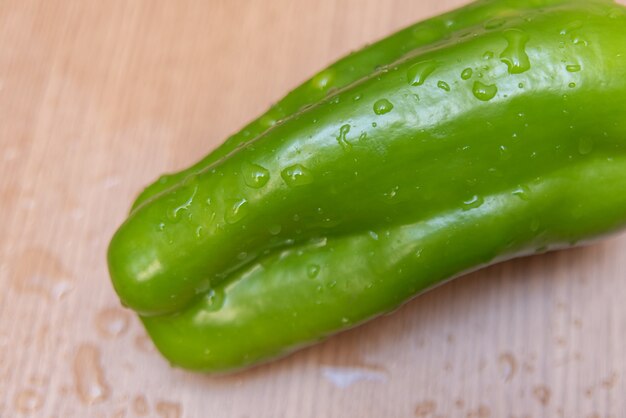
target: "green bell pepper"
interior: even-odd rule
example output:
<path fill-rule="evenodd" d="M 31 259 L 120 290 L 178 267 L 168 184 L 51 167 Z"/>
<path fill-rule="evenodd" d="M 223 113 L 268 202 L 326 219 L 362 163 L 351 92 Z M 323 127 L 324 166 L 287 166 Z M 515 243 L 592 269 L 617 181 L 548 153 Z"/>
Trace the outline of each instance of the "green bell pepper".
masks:
<path fill-rule="evenodd" d="M 569 0 L 538 0 L 534 1 L 504 0 L 482 0 L 445 14 L 420 22 L 347 56 L 323 70 L 291 92 L 256 120 L 250 123 L 197 163 L 187 169 L 180 172 L 163 176 L 144 190 L 137 198 L 133 206 L 132 211 L 148 200 L 170 188 L 174 187 L 188 175 L 199 172 L 233 152 L 244 143 L 256 137 L 305 107 L 312 105 L 338 90 L 370 74 L 382 66 L 400 59 L 404 55 L 418 48 L 427 49 L 435 47 L 436 43 L 449 39 L 455 33 L 465 30 L 472 30 L 474 26 L 482 24 L 489 28 L 497 27 L 507 17 L 525 10 L 532 10 L 545 6 L 567 3 Z"/>
<path fill-rule="evenodd" d="M 148 189 L 113 238 L 107 254 L 112 281 L 123 303 L 137 311 L 159 350 L 176 366 L 219 373 L 266 361 L 393 310 L 417 294 L 455 276 L 505 259 L 576 245 L 626 226 L 626 11 L 609 0 L 496 0 L 479 2 L 412 28 L 427 28 L 434 22 L 452 22 L 426 40 L 407 41 L 408 33 L 421 33 L 421 29 L 408 29 L 335 64 L 336 85 L 316 77 L 282 101 L 285 119 L 265 131 L 262 118 L 251 125 L 249 139 L 242 132 L 195 166 Z M 341 87 L 326 96 L 327 85 Z M 351 61 L 354 71 L 339 71 Z M 319 91 L 310 86 L 316 83 L 325 85 Z"/>

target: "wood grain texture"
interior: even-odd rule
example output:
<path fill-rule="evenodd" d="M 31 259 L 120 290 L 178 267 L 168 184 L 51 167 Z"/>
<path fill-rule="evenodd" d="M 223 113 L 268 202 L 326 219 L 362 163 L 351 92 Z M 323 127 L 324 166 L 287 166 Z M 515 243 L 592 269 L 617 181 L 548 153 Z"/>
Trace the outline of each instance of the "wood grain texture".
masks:
<path fill-rule="evenodd" d="M 44 1 L 2 0 L 0 4 L 0 321 L 0 417 L 82 418 L 335 417 L 524 418 L 622 418 L 626 416 L 626 329 L 626 234 L 586 248 L 512 261 L 470 275 L 421 296 L 397 312 L 280 361 L 229 377 L 209 377 L 172 369 L 153 349 L 134 314 L 122 309 L 110 285 L 105 262 L 106 245 L 139 189 L 163 172 L 184 167 L 199 158 L 289 90 L 333 60 L 414 21 L 463 4 L 464 0 L 270 0 L 132 0 L 48 0 Z"/>

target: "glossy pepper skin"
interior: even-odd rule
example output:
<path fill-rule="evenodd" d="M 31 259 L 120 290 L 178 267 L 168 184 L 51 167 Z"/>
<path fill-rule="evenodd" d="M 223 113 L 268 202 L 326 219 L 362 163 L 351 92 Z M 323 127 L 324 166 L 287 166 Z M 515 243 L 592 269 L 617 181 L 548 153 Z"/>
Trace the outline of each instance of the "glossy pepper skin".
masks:
<path fill-rule="evenodd" d="M 177 184 L 140 203 L 114 236 L 108 254 L 112 282 L 124 303 L 137 311 L 159 350 L 176 366 L 219 373 L 266 361 L 393 310 L 417 294 L 452 277 L 504 259 L 569 246 L 610 233 L 626 225 L 626 13 L 622 7 L 603 0 L 529 1 L 514 2 L 490 1 L 469 7 L 508 5 L 505 15 L 472 23 L 435 41 L 418 47 L 340 89 L 211 162 L 202 170 L 191 169 Z M 452 14 L 463 17 L 463 9 Z"/>
<path fill-rule="evenodd" d="M 530 1 L 508 0 L 484 0 L 471 3 L 464 7 L 415 24 L 347 56 L 323 70 L 292 91 L 264 114 L 227 139 L 223 144 L 192 166 L 179 172 L 163 176 L 144 190 L 137 198 L 133 205 L 133 210 L 160 193 L 174 187 L 189 175 L 201 171 L 228 155 L 246 142 L 255 138 L 279 122 L 291 116 L 305 107 L 313 105 L 330 94 L 369 75 L 380 67 L 395 61 L 418 48 L 425 50 L 436 47 L 437 43 L 449 40 L 453 34 L 462 35 L 473 29 L 476 25 L 497 26 L 508 16 L 529 10 L 534 10 L 541 7 L 566 3 L 570 0 L 542 0 Z"/>

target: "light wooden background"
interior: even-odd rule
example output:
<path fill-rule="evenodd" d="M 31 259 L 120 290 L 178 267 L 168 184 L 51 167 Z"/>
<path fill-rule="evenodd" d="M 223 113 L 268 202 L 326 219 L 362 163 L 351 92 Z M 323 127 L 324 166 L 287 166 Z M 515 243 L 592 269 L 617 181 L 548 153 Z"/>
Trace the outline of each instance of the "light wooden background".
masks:
<path fill-rule="evenodd" d="M 346 53 L 410 23 L 462 4 L 464 0 L 203 0 L 48 0 L 44 1 L 0 0 L 0 417 L 83 418 L 159 417 L 163 418 L 398 417 L 453 418 L 626 418 L 626 235 L 618 236 L 591 247 L 509 262 L 462 278 L 416 299 L 400 311 L 273 364 L 228 377 L 215 378 L 172 369 L 154 350 L 134 315 L 121 308 L 110 285 L 105 262 L 106 245 L 139 189 L 163 172 L 189 165 L 318 69 Z"/>

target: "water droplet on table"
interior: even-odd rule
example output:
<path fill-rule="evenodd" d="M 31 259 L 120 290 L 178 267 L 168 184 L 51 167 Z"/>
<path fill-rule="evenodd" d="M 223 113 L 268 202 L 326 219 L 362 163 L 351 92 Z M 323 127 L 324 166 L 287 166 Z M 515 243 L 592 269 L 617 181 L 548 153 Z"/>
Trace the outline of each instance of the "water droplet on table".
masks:
<path fill-rule="evenodd" d="M 43 405 L 44 401 L 43 397 L 38 393 L 32 390 L 24 390 L 17 393 L 14 402 L 16 411 L 22 413 L 31 413 L 40 410 Z"/>
<path fill-rule="evenodd" d="M 178 403 L 171 402 L 167 401 L 159 401 L 156 405 L 156 411 L 160 418 L 181 418 L 183 410 L 182 411 L 182 406 Z"/>
<path fill-rule="evenodd" d="M 76 391 L 81 401 L 88 405 L 99 403 L 108 399 L 110 395 L 110 388 L 105 379 L 103 369 L 101 365 L 100 354 L 99 350 L 94 346 L 90 344 L 83 344 L 78 349 L 74 359 L 73 366 L 75 385 Z"/>
<path fill-rule="evenodd" d="M 139 415 L 143 416 L 148 414 L 149 410 L 148 402 L 147 401 L 144 395 L 139 395 L 134 398 L 132 405 L 133 409 L 133 412 Z"/>
<path fill-rule="evenodd" d="M 97 313 L 95 321 L 96 329 L 100 335 L 106 338 L 115 338 L 124 334 L 128 329 L 130 322 L 130 314 L 126 311 L 116 307 L 114 308 L 105 308 Z"/>

